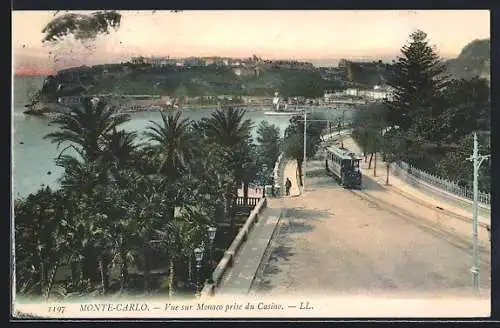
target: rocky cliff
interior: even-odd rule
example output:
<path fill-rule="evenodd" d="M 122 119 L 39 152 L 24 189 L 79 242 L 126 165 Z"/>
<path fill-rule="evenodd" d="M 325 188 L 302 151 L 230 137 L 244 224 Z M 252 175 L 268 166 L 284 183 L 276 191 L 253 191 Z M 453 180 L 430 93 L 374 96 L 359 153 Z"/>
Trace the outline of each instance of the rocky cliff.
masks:
<path fill-rule="evenodd" d="M 457 58 L 449 60 L 446 63 L 448 67 L 448 72 L 455 77 L 469 79 L 477 76 L 485 78 L 489 80 L 490 78 L 490 39 L 485 39 L 483 40 L 474 40 L 465 46 Z"/>

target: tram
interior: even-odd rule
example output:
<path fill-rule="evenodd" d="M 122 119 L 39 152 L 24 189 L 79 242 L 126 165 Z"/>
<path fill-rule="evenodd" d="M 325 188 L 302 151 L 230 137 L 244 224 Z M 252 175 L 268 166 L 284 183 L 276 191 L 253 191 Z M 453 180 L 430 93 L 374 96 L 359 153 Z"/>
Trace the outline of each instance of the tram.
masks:
<path fill-rule="evenodd" d="M 362 185 L 362 175 L 360 169 L 360 161 L 363 159 L 347 149 L 338 148 L 338 147 L 331 146 L 326 148 L 326 157 L 325 164 L 327 172 L 331 172 L 338 180 L 343 188 L 356 189 L 361 189 Z"/>

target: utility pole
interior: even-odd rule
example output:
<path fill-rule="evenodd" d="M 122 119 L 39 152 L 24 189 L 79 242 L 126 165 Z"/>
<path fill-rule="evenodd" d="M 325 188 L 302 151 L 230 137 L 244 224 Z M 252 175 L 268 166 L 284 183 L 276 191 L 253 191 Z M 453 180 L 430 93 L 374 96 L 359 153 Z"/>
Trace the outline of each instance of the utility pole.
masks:
<path fill-rule="evenodd" d="M 307 114 L 307 110 L 305 108 L 304 110 L 304 118 L 303 120 L 299 120 L 297 121 L 302 121 L 304 122 L 304 126 L 303 147 L 303 151 L 304 149 L 303 156 L 302 173 L 303 191 L 305 191 L 305 173 L 306 165 L 307 157 L 306 159 L 307 152 L 306 154 L 307 136 L 307 117 L 306 119 Z M 309 119 L 310 122 L 330 122 L 330 120 L 320 119 Z M 341 136 L 343 135 L 339 133 L 340 137 Z"/>
<path fill-rule="evenodd" d="M 479 155 L 478 150 L 478 146 L 477 133 L 474 133 L 474 138 L 473 155 L 466 159 L 473 162 L 473 223 L 472 231 L 473 247 L 473 261 L 471 269 L 473 281 L 473 289 L 475 294 L 479 294 L 479 270 L 478 227 L 478 178 L 479 170 L 480 166 L 485 159 L 489 158 L 490 155 Z"/>
<path fill-rule="evenodd" d="M 307 131 L 306 133 L 307 125 L 307 110 L 305 107 L 304 112 L 304 126 L 303 145 L 303 158 L 302 173 L 303 177 L 302 178 L 303 192 L 305 192 L 306 184 L 305 186 L 305 182 L 306 172 L 305 174 L 306 166 L 306 160 L 307 162 L 306 153 L 306 141 Z"/>

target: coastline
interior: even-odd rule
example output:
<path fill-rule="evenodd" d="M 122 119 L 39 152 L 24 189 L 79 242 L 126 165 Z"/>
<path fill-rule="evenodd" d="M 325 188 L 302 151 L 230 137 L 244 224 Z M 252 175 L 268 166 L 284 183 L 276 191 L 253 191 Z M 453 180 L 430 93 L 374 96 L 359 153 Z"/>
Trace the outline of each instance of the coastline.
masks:
<path fill-rule="evenodd" d="M 64 106 L 54 102 L 45 102 L 41 101 L 31 106 L 26 106 L 27 110 L 23 112 L 26 115 L 48 117 L 52 117 L 65 112 L 69 110 L 70 106 Z M 187 105 L 185 106 L 179 106 L 178 108 L 172 107 L 148 106 L 143 106 L 131 108 L 120 108 L 118 112 L 130 114 L 134 113 L 179 110 L 214 110 L 220 107 L 216 105 Z M 272 109 L 272 105 L 266 104 L 228 104 L 221 107 L 232 106 L 239 108 L 244 108 L 248 111 L 254 112 L 255 111 L 267 111 Z"/>
<path fill-rule="evenodd" d="M 130 114 L 147 112 L 170 111 L 174 110 L 189 111 L 214 110 L 218 108 L 233 107 L 242 108 L 249 112 L 268 112 L 272 115 L 282 113 L 282 115 L 290 115 L 294 111 L 276 111 L 272 103 L 257 102 L 253 103 L 239 103 L 219 105 L 217 104 L 188 104 L 175 107 L 171 105 L 169 106 L 154 104 L 127 104 L 110 102 L 110 105 L 117 107 L 119 113 L 123 113 Z M 24 112 L 25 115 L 44 117 L 54 117 L 59 114 L 69 112 L 71 105 L 65 105 L 57 102 L 39 101 L 30 105 L 25 105 L 26 110 Z M 334 110 L 339 108 L 339 103 L 328 103 L 324 104 L 304 105 L 296 105 L 301 108 L 300 113 L 306 107 L 313 109 L 316 108 L 321 108 Z"/>

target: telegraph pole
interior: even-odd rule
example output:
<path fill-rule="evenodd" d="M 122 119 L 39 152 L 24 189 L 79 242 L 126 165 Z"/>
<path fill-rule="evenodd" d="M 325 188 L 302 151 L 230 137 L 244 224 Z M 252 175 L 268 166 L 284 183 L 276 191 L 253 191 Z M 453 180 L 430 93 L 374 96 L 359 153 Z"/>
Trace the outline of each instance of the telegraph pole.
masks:
<path fill-rule="evenodd" d="M 307 152 L 306 154 L 307 136 L 307 109 L 304 109 L 304 119 L 302 120 L 297 120 L 299 121 L 303 121 L 304 123 L 303 147 L 303 159 L 302 172 L 303 192 L 305 191 L 305 173 L 307 157 L 306 159 Z M 309 121 L 314 122 L 330 122 L 330 120 L 320 119 L 309 119 Z M 339 130 L 339 135 L 342 136 L 342 133 L 341 135 Z"/>
<path fill-rule="evenodd" d="M 302 173 L 303 177 L 302 178 L 303 192 L 305 192 L 306 184 L 305 186 L 306 168 L 306 160 L 307 162 L 306 153 L 306 139 L 307 133 L 306 135 L 307 123 L 307 109 L 304 109 L 304 126 L 303 145 L 303 158 Z"/>
<path fill-rule="evenodd" d="M 479 294 L 479 270 L 478 227 L 478 178 L 479 170 L 480 166 L 485 159 L 489 158 L 490 155 L 479 155 L 478 150 L 478 146 L 477 133 L 474 133 L 473 155 L 466 159 L 473 162 L 473 225 L 472 229 L 473 249 L 473 258 L 471 270 L 472 274 L 473 282 L 473 289 L 475 294 Z"/>

